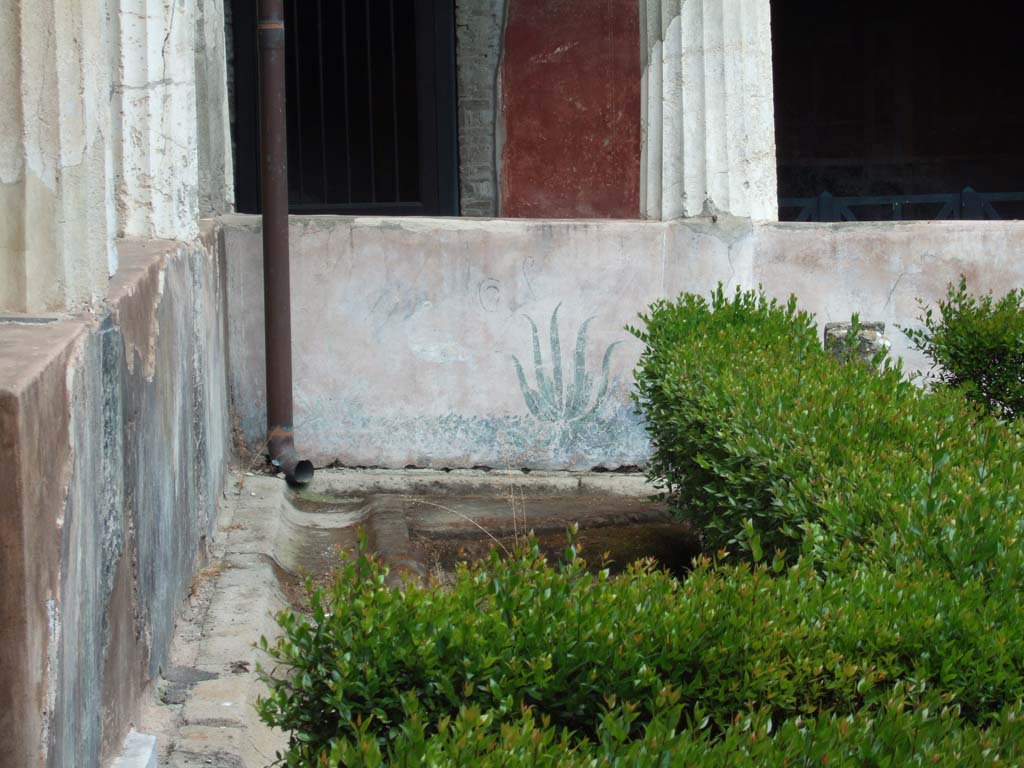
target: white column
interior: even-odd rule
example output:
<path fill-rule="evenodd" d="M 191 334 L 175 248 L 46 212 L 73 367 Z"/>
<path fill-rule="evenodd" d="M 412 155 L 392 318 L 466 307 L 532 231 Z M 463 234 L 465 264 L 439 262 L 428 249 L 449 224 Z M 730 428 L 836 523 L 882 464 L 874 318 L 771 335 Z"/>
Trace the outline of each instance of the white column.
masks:
<path fill-rule="evenodd" d="M 664 220 L 715 212 L 762 220 L 777 219 L 777 193 L 769 0 L 640 0 L 642 51 L 642 117 L 643 129 L 641 207 L 646 217 Z"/>
<path fill-rule="evenodd" d="M 120 35 L 115 88 L 115 103 L 119 119 L 116 169 L 118 180 L 117 198 L 120 224 L 119 236 L 190 240 L 198 234 L 198 144 L 195 65 L 196 5 L 178 0 L 119 0 Z"/>
<path fill-rule="evenodd" d="M 201 13 L 193 0 L 0 0 L 0 312 L 57 312 L 77 310 L 103 297 L 109 276 L 118 268 L 114 241 L 122 236 L 190 240 L 197 236 L 201 192 L 206 195 L 202 213 L 220 213 L 231 206 L 231 164 L 225 69 L 223 0 L 204 0 Z M 201 191 L 200 165 L 205 169 Z"/>
<path fill-rule="evenodd" d="M 53 312 L 85 305 L 101 294 L 107 280 L 112 249 L 109 208 L 113 200 L 107 173 L 110 75 L 107 54 L 107 0 L 0 0 L 0 245 L 0 311 Z"/>
<path fill-rule="evenodd" d="M 195 41 L 196 94 L 198 131 L 199 215 L 204 216 L 227 212 L 234 207 L 234 189 L 227 75 L 224 0 L 206 0 L 197 6 Z"/>

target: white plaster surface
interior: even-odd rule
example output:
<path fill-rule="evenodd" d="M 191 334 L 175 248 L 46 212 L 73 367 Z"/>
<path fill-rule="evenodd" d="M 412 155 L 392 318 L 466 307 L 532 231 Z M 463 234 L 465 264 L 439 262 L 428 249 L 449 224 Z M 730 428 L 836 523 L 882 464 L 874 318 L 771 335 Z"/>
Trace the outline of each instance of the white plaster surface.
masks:
<path fill-rule="evenodd" d="M 771 38 L 769 0 L 640 0 L 642 73 L 641 102 L 643 137 L 641 165 L 641 209 L 647 218 L 666 220 L 717 211 L 758 220 L 777 220 L 777 204 Z"/>
<path fill-rule="evenodd" d="M 297 430 L 299 447 L 321 466 L 335 459 L 347 465 L 402 466 L 533 466 L 550 468 L 634 464 L 646 454 L 646 439 L 628 401 L 629 374 L 638 347 L 622 327 L 661 292 L 663 268 L 662 229 L 635 222 L 533 222 L 524 220 L 392 219 L 312 217 L 292 220 L 293 350 Z M 259 218 L 231 216 L 226 219 L 232 395 L 243 432 L 256 448 L 263 437 L 263 342 Z M 581 415 L 597 403 L 604 356 L 611 344 L 607 393 L 592 415 L 577 420 L 533 418 L 525 404 L 512 357 L 519 359 L 530 387 L 536 387 L 530 319 L 537 324 L 544 370 L 551 377 L 550 320 L 557 306 L 565 386 L 574 379 L 577 330 L 591 317 L 584 348 L 585 373 L 594 382 Z"/>
<path fill-rule="evenodd" d="M 914 351 L 897 326 L 920 327 L 918 298 L 933 303 L 945 296 L 947 285 L 965 274 L 972 293 L 992 292 L 1002 297 L 1009 289 L 1024 287 L 1024 221 L 934 221 L 926 222 L 816 224 L 778 223 L 757 226 L 753 253 L 753 285 L 760 283 L 780 299 L 793 292 L 799 299 L 801 306 L 815 313 L 820 323 L 849 320 L 852 312 L 858 312 L 862 320 L 878 320 L 886 322 L 886 335 L 892 342 L 892 354 L 904 358 L 909 371 L 925 371 L 928 360 Z"/>
<path fill-rule="evenodd" d="M 613 222 L 302 217 L 291 222 L 293 356 L 298 448 L 319 466 L 335 461 L 347 466 L 530 467 L 537 469 L 585 469 L 643 463 L 650 452 L 643 428 L 628 398 L 640 345 L 623 329 L 654 300 L 688 291 L 706 294 L 721 281 L 728 290 L 758 286 L 783 299 L 794 293 L 823 323 L 860 314 L 863 320 L 885 320 L 895 354 L 906 356 L 911 369 L 921 366 L 895 324 L 913 325 L 918 314 L 917 296 L 933 302 L 963 272 L 977 291 L 1024 285 L 1024 222 L 909 222 L 894 224 L 758 224 L 726 217 L 667 222 Z M 265 431 L 261 259 L 258 217 L 225 217 L 231 398 L 243 436 L 252 448 L 260 448 Z M 604 353 L 612 343 L 608 394 L 593 415 L 578 420 L 537 418 L 530 412 L 517 377 L 514 358 L 520 361 L 529 387 L 536 387 L 529 316 L 537 324 L 544 370 L 551 377 L 550 318 L 557 306 L 564 381 L 571 380 L 577 330 L 590 317 L 584 355 L 587 375 L 600 380 Z"/>

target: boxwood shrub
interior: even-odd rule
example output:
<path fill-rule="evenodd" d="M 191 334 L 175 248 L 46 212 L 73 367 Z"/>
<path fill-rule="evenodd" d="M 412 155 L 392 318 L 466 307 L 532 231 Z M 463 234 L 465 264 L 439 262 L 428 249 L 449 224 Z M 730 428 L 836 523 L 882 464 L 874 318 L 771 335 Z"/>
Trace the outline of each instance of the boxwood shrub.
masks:
<path fill-rule="evenodd" d="M 820 346 L 813 317 L 798 309 L 794 298 L 783 304 L 751 291 L 727 297 L 720 287 L 708 300 L 691 294 L 654 304 L 633 333 L 645 344 L 636 372 L 636 403 L 645 416 L 654 451 L 649 474 L 668 494 L 678 511 L 698 524 L 709 548 L 785 550 L 790 560 L 803 551 L 827 568 L 848 562 L 842 552 L 890 565 L 921 560 L 965 580 L 980 576 L 1003 585 L 1021 583 L 1022 488 L 1024 484 L 1024 437 L 987 417 L 958 390 L 925 391 L 906 379 L 899 364 L 883 361 L 880 368 L 842 363 Z"/>
<path fill-rule="evenodd" d="M 571 549 L 564 564 L 547 564 L 535 545 L 502 562 L 498 557 L 460 570 L 449 590 L 410 584 L 400 591 L 387 586 L 385 569 L 365 555 L 346 561 L 329 593 L 313 593 L 311 616 L 282 613 L 283 637 L 263 647 L 279 666 L 264 673 L 271 692 L 259 705 L 263 720 L 292 733 L 289 758 L 294 765 L 355 764 L 352 749 L 382 754 L 389 764 L 410 764 L 411 755 L 446 755 L 456 765 L 461 751 L 535 747 L 554 755 L 563 749 L 585 761 L 603 749 L 649 760 L 652 743 L 685 756 L 713 752 L 761 730 L 779 744 L 751 754 L 792 754 L 812 743 L 832 744 L 836 755 L 889 747 L 905 723 L 920 718 L 922 756 L 986 733 L 998 756 L 1020 750 L 1024 727 L 1015 728 L 1024 687 L 1024 611 L 1017 595 L 992 595 L 982 578 L 964 582 L 923 564 L 892 570 L 855 563 L 825 579 L 807 558 L 788 566 L 781 557 L 754 566 L 701 560 L 684 582 L 639 563 L 618 577 L 591 573 Z"/>
<path fill-rule="evenodd" d="M 904 330 L 917 348 L 926 354 L 937 371 L 939 381 L 945 385 L 960 388 L 964 394 L 1009 421 L 1024 416 L 1024 289 L 1011 290 L 997 301 L 991 294 L 976 296 L 969 293 L 965 277 L 961 276 L 958 284 L 949 284 L 946 299 L 938 301 L 938 317 L 927 307 L 920 318 L 923 327 Z"/>
<path fill-rule="evenodd" d="M 636 333 L 645 346 L 637 373 L 637 401 L 646 414 L 655 450 L 652 471 L 679 511 L 701 525 L 710 550 L 682 581 L 640 562 L 618 576 L 590 572 L 572 544 L 559 564 L 547 563 L 535 542 L 509 556 L 460 567 L 451 586 L 388 587 L 386 568 L 362 551 L 344 560 L 330 589 L 311 592 L 311 612 L 280 614 L 281 638 L 261 644 L 272 663 L 261 672 L 269 690 L 258 706 L 265 722 L 290 732 L 289 748 L 280 760 L 290 766 L 562 766 L 1015 765 L 1024 763 L 1024 602 L 1021 597 L 1022 437 L 951 389 L 929 394 L 906 382 L 898 366 L 883 361 L 880 369 L 841 363 L 820 348 L 812 317 L 754 292 L 726 297 L 720 288 L 708 301 L 692 295 L 654 305 Z"/>
<path fill-rule="evenodd" d="M 774 726 L 770 713 L 760 709 L 741 714 L 724 730 L 673 727 L 679 716 L 679 707 L 661 709 L 636 737 L 630 734 L 636 711 L 627 707 L 610 710 L 602 719 L 597 740 L 576 744 L 564 734 L 542 724 L 532 710 L 526 710 L 516 723 L 499 723 L 473 706 L 462 709 L 454 719 L 444 719 L 431 733 L 414 707 L 406 717 L 394 741 L 384 748 L 367 727 L 361 729 L 358 739 L 336 741 L 321 765 L 377 768 L 384 765 L 453 768 L 468 766 L 515 768 L 601 768 L 607 765 L 635 768 L 768 768 L 790 766 L 830 766 L 834 768 L 859 768 L 878 766 L 1018 766 L 1024 758 L 1020 734 L 1024 713 L 1019 706 L 1002 711 L 986 729 L 959 721 L 956 709 L 933 697 L 925 701 L 902 692 L 895 693 L 877 710 L 862 710 L 845 718 L 834 715 L 788 719 Z"/>

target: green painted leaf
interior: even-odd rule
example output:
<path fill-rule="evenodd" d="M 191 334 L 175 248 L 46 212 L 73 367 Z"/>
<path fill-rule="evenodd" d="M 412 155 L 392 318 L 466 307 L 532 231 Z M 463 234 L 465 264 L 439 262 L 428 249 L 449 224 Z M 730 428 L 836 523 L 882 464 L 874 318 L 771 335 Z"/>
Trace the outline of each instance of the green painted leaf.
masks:
<path fill-rule="evenodd" d="M 544 402 L 547 409 L 554 409 L 554 395 L 551 383 L 545 375 L 538 328 L 535 322 L 528 316 L 524 315 L 531 325 L 532 335 L 532 341 L 537 389 L 540 399 Z"/>
<path fill-rule="evenodd" d="M 523 367 L 514 355 L 513 360 L 522 394 L 528 409 L 535 418 L 543 418 L 538 396 L 537 392 L 528 386 Z"/>
<path fill-rule="evenodd" d="M 607 392 L 610 376 L 610 363 L 612 352 L 621 342 L 616 341 L 609 345 L 603 357 L 602 368 L 601 381 L 596 398 L 592 406 L 581 418 L 588 418 L 594 414 L 603 402 Z"/>
<path fill-rule="evenodd" d="M 577 334 L 574 358 L 574 373 L 573 382 L 570 386 L 571 397 L 567 397 L 565 412 L 570 419 L 576 416 L 585 405 L 589 396 L 589 389 L 586 385 L 587 381 L 586 364 L 586 341 L 589 324 L 595 318 L 591 316 L 583 322 Z"/>
<path fill-rule="evenodd" d="M 550 322 L 550 345 L 552 361 L 554 403 L 556 412 L 563 412 L 563 394 L 562 365 L 560 343 L 557 316 L 561 303 L 559 303 L 552 314 Z"/>

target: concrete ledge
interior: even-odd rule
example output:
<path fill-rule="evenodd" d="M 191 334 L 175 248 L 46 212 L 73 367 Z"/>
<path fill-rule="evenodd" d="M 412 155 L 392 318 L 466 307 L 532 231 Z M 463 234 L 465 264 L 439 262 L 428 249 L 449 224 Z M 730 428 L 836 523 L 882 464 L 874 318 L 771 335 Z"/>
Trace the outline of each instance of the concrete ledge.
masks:
<path fill-rule="evenodd" d="M 139 720 L 147 731 L 158 734 L 161 744 L 160 767 L 181 768 L 209 765 L 221 768 L 262 768 L 274 762 L 275 753 L 285 747 L 286 736 L 260 722 L 255 706 L 257 697 L 265 691 L 256 674 L 257 664 L 268 661 L 256 645 L 261 635 L 273 640 L 280 632 L 273 615 L 287 606 L 277 575 L 282 571 L 273 556 L 276 543 L 281 537 L 281 512 L 285 489 L 284 481 L 264 476 L 242 476 L 229 483 L 209 562 L 192 583 L 191 612 L 178 623 L 170 654 L 170 666 Z"/>
<path fill-rule="evenodd" d="M 533 496 L 569 496 L 585 494 L 591 495 L 650 496 L 658 491 L 646 481 L 644 474 L 633 472 L 571 472 L 504 470 L 359 470 L 329 469 L 318 472 L 312 484 L 308 488 L 295 492 L 299 497 L 313 498 L 320 494 L 417 494 L 492 495 L 506 491 L 512 486 Z"/>

